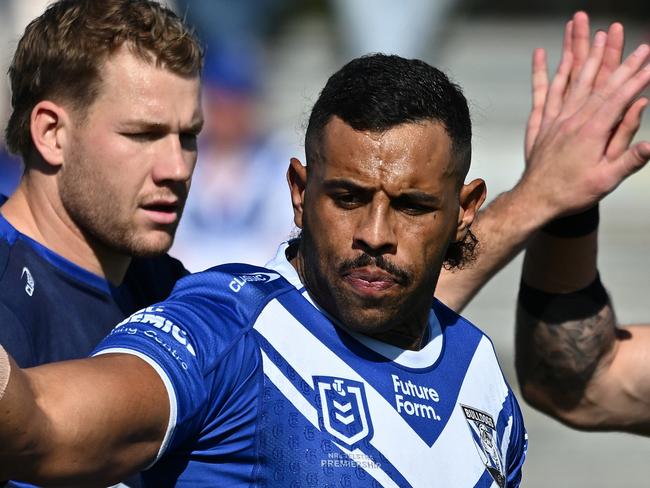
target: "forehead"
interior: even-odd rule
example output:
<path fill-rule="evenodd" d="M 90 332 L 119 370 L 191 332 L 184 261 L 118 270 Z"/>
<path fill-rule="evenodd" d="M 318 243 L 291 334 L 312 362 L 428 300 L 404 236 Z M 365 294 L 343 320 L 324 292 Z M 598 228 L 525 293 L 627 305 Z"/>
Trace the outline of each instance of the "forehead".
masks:
<path fill-rule="evenodd" d="M 136 56 L 123 46 L 108 58 L 103 65 L 100 72 L 101 80 L 97 97 L 92 107 L 100 107 L 104 111 L 109 110 L 111 114 L 136 118 L 163 118 L 172 116 L 180 120 L 191 120 L 201 117 L 200 97 L 201 84 L 199 77 L 183 77 L 163 68 L 158 67 Z"/>
<path fill-rule="evenodd" d="M 402 124 L 383 132 L 357 131 L 335 116 L 325 127 L 322 142 L 323 161 L 316 164 L 317 172 L 325 178 L 347 177 L 366 180 L 398 190 L 411 187 L 435 190 L 455 180 L 456 168 L 451 149 L 451 141 L 444 127 L 440 123 L 433 121 Z"/>

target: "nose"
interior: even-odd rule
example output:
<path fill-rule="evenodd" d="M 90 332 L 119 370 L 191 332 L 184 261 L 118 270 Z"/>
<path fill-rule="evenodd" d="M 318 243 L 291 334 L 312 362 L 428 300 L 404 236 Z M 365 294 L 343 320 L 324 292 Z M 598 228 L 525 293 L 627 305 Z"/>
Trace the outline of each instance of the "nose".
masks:
<path fill-rule="evenodd" d="M 366 207 L 366 212 L 362 212 L 357 223 L 353 239 L 353 248 L 362 250 L 366 253 L 372 256 L 377 256 L 387 254 L 395 254 L 397 250 L 397 234 L 395 226 L 395 222 L 388 204 L 373 204 Z"/>
<path fill-rule="evenodd" d="M 196 161 L 197 154 L 195 149 L 189 148 L 183 144 L 181 137 L 177 134 L 169 134 L 162 140 L 157 152 L 153 167 L 153 178 L 156 183 L 171 182 L 187 182 L 191 177 Z"/>

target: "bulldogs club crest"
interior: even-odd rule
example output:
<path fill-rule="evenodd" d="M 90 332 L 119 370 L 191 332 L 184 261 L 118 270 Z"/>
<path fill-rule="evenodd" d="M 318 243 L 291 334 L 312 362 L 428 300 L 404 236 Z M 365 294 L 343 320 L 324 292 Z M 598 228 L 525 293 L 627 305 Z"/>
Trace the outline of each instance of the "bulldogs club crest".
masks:
<path fill-rule="evenodd" d="M 471 433 L 479 454 L 486 468 L 499 487 L 503 488 L 506 486 L 505 471 L 498 443 L 496 425 L 492 416 L 482 411 L 461 404 L 461 407 L 470 428 Z"/>
<path fill-rule="evenodd" d="M 364 386 L 361 382 L 340 378 L 321 376 L 314 376 L 314 383 L 318 390 L 320 402 L 319 417 L 320 430 L 327 432 L 351 449 L 361 440 L 372 437 L 373 433 L 372 424 L 370 420 Z"/>

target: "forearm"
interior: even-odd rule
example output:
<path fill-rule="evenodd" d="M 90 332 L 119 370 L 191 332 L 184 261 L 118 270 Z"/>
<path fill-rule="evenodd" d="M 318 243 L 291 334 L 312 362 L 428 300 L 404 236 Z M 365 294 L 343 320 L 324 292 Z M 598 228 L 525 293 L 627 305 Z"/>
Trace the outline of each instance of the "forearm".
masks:
<path fill-rule="evenodd" d="M 625 331 L 617 328 L 615 315 L 608 297 L 597 278 L 597 230 L 580 237 L 557 237 L 541 232 L 532 239 L 526 252 L 522 274 L 522 285 L 517 315 L 516 366 L 524 397 L 536 407 L 577 428 L 596 429 L 620 428 L 622 411 L 629 406 L 622 405 L 623 390 L 612 385 L 612 372 L 620 352 L 620 342 L 629 337 Z"/>
<path fill-rule="evenodd" d="M 41 484 L 112 484 L 143 468 L 154 459 L 165 432 L 168 409 L 164 387 L 154 371 L 140 359 L 129 355 L 109 355 L 103 357 L 59 363 L 23 370 L 14 364 L 5 395 L 0 402 L 0 409 L 3 413 L 0 428 L 0 479 L 18 479 Z"/>
<path fill-rule="evenodd" d="M 435 296 L 455 311 L 460 312 L 487 282 L 525 247 L 526 243 L 537 230 L 552 218 L 552 214 L 535 195 L 523 180 L 511 190 L 498 196 L 480 213 L 472 226 L 472 230 L 478 239 L 478 249 L 476 260 L 462 269 L 452 270 L 443 269 L 439 278 Z"/>

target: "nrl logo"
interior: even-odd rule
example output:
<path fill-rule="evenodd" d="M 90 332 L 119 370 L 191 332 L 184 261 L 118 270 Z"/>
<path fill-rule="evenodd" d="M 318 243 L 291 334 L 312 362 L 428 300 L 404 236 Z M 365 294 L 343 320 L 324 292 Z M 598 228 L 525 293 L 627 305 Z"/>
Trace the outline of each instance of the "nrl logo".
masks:
<path fill-rule="evenodd" d="M 321 376 L 313 376 L 314 383 L 317 387 L 320 400 L 319 419 L 320 429 L 327 432 L 353 450 L 357 443 L 367 438 L 372 438 L 373 430 L 368 411 L 367 401 L 363 383 L 341 378 Z"/>
<path fill-rule="evenodd" d="M 492 416 L 482 411 L 461 404 L 461 407 L 470 428 L 471 433 L 479 455 L 483 463 L 490 474 L 500 488 L 504 488 L 506 485 L 505 471 L 498 443 L 496 425 Z"/>

